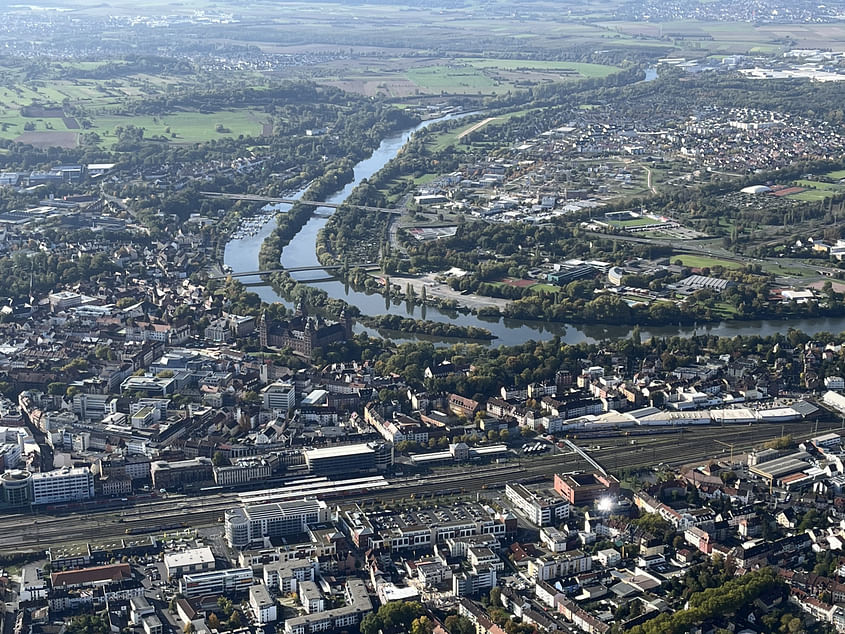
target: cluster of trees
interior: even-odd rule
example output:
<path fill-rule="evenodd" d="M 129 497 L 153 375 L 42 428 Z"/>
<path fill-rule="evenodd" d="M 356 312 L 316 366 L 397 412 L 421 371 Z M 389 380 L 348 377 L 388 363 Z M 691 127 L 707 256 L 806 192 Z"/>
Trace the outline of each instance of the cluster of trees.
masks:
<path fill-rule="evenodd" d="M 737 578 L 726 581 L 718 587 L 713 587 L 694 593 L 689 597 L 688 608 L 674 612 L 662 614 L 642 624 L 631 628 L 631 634 L 681 634 L 690 630 L 693 626 L 713 617 L 730 615 L 742 606 L 752 603 L 756 598 L 769 591 L 778 590 L 785 592 L 785 585 L 777 579 L 776 574 L 771 568 L 763 568 Z"/>
<path fill-rule="evenodd" d="M 525 385 L 554 379 L 558 370 L 580 371 L 580 359 L 595 359 L 610 351 L 628 360 L 633 368 L 647 356 L 658 357 L 667 371 L 692 362 L 701 354 L 738 356 L 756 353 L 769 364 L 788 355 L 785 351 L 809 340 L 809 335 L 793 329 L 773 336 L 739 336 L 731 338 L 702 335 L 690 337 L 653 338 L 646 342 L 640 342 L 636 327 L 630 339 L 600 344 L 581 343 L 567 346 L 558 336 L 543 342 L 530 341 L 520 345 L 489 348 L 479 344 L 463 343 L 448 347 L 437 347 L 430 343 L 405 343 L 385 352 L 377 358 L 376 369 L 381 374 L 397 373 L 416 386 L 424 386 L 431 391 L 464 394 L 477 400 L 496 395 L 503 385 Z M 472 362 L 474 369 L 470 375 L 456 374 L 441 378 L 425 379 L 424 369 L 447 360 L 460 367 Z M 788 363 L 783 374 L 787 382 L 798 384 L 800 368 Z M 820 332 L 816 337 L 821 341 L 842 342 L 844 337 Z M 836 363 L 831 370 L 839 371 Z M 775 344 L 781 345 L 775 353 Z"/>
<path fill-rule="evenodd" d="M 108 634 L 111 630 L 110 624 L 108 619 L 104 613 L 98 613 L 96 614 L 86 614 L 73 617 L 67 625 L 67 630 L 72 634 Z"/>
<path fill-rule="evenodd" d="M 373 612 L 365 616 L 360 623 L 360 634 L 396 634 L 409 631 L 413 634 L 430 634 L 433 629 L 433 622 L 425 616 L 425 610 L 419 602 L 398 601 L 388 603 L 380 607 L 377 612 Z"/>
<path fill-rule="evenodd" d="M 491 334 L 489 330 L 472 326 L 462 326 L 457 324 L 405 318 L 398 315 L 382 315 L 373 317 L 367 317 L 363 319 L 363 323 L 370 327 L 410 334 L 421 334 L 439 337 L 467 339 L 492 340 L 496 337 Z"/>
<path fill-rule="evenodd" d="M 39 251 L 29 257 L 23 253 L 16 253 L 9 257 L 0 257 L 0 277 L 3 281 L 3 295 L 18 299 L 23 299 L 29 296 L 31 283 L 34 293 L 48 293 L 61 285 L 71 285 L 77 282 L 96 279 L 102 275 L 106 278 L 110 278 L 112 273 L 121 269 L 107 253 L 83 254 L 73 259 L 66 259 L 56 254 Z"/>

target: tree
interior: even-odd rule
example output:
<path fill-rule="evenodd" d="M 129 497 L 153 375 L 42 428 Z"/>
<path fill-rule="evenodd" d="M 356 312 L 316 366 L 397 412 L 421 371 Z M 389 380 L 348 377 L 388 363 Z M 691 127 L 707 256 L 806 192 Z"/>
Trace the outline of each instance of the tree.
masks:
<path fill-rule="evenodd" d="M 57 382 L 51 382 L 48 386 L 48 395 L 61 396 L 66 393 L 67 386 L 65 383 Z"/>
<path fill-rule="evenodd" d="M 186 634 L 194 634 L 195 630 L 195 625 L 191 622 L 187 622 L 183 628 L 183 633 Z"/>
<path fill-rule="evenodd" d="M 434 628 L 434 624 L 429 617 L 422 615 L 412 621 L 410 630 L 410 634 L 432 634 Z"/>
<path fill-rule="evenodd" d="M 241 619 L 239 611 L 233 611 L 228 620 L 228 625 L 233 629 L 240 627 L 241 623 Z"/>
<path fill-rule="evenodd" d="M 225 466 L 229 464 L 229 460 L 222 451 L 215 451 L 212 458 L 212 462 L 213 466 L 218 467 Z"/>
<path fill-rule="evenodd" d="M 211 613 L 207 619 L 208 626 L 212 629 L 220 629 L 220 622 L 219 618 L 215 613 Z"/>
<path fill-rule="evenodd" d="M 497 586 L 490 589 L 489 595 L 490 605 L 494 607 L 501 607 L 501 589 Z"/>
<path fill-rule="evenodd" d="M 475 634 L 476 630 L 474 624 L 466 617 L 458 615 L 450 615 L 444 620 L 444 625 L 450 634 Z"/>
<path fill-rule="evenodd" d="M 218 606 L 226 617 L 229 617 L 233 613 L 234 609 L 232 601 L 223 597 L 219 597 L 217 603 Z"/>

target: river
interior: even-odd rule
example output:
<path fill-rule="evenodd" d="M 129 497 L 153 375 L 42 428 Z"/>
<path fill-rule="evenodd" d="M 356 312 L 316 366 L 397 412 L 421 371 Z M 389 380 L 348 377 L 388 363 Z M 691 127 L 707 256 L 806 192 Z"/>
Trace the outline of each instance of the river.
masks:
<path fill-rule="evenodd" d="M 603 340 L 629 337 L 631 328 L 627 326 L 584 324 L 561 324 L 504 319 L 491 319 L 431 307 L 409 306 L 403 301 L 388 302 L 383 295 L 353 290 L 340 280 L 308 283 L 326 291 L 331 297 L 342 299 L 366 315 L 397 314 L 435 321 L 486 328 L 497 337 L 490 345 L 514 345 L 530 340 L 546 340 L 558 335 L 565 343 L 595 342 Z M 813 318 L 788 321 L 727 321 L 694 326 L 669 325 L 641 329 L 642 338 L 700 334 L 732 337 L 738 335 L 769 335 L 784 331 L 791 327 L 812 334 L 823 331 L 836 333 L 845 330 L 845 318 Z M 316 251 L 317 234 L 325 225 L 334 209 L 321 207 L 284 249 L 281 261 L 285 267 L 319 266 Z M 426 121 L 412 129 L 385 139 L 370 157 L 358 163 L 354 169 L 354 179 L 340 191 L 328 198 L 327 202 L 338 203 L 343 201 L 362 180 L 369 178 L 398 153 L 414 132 L 435 121 Z M 276 221 L 272 219 L 254 235 L 227 242 L 223 261 L 235 272 L 258 270 L 258 253 L 262 243 L 275 227 Z M 280 302 L 289 307 L 291 303 L 278 295 L 269 285 L 263 284 L 258 276 L 239 278 L 266 303 Z M 303 280 L 325 277 L 321 271 L 293 273 L 294 277 Z M 281 213 L 289 209 L 289 205 L 276 205 Z M 291 197 L 297 198 L 304 194 L 304 189 Z M 417 340 L 411 337 L 401 337 L 396 340 Z M 357 330 L 376 334 L 359 326 Z"/>

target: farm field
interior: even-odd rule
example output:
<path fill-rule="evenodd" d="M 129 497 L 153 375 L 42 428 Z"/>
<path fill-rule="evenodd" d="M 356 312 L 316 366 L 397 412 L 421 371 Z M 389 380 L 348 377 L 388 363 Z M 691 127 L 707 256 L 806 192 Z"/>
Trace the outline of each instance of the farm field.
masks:
<path fill-rule="evenodd" d="M 631 22 L 603 20 L 598 25 L 627 37 L 649 38 L 641 41 L 650 43 L 663 42 L 679 49 L 725 55 L 744 53 L 760 53 L 769 54 L 781 52 L 789 48 L 841 48 L 845 40 L 845 28 L 840 24 L 826 24 L 752 25 L 743 23 L 686 21 L 674 22 Z M 650 38 L 657 38 L 656 42 Z"/>
<path fill-rule="evenodd" d="M 395 58 L 366 60 L 365 64 L 355 63 L 344 65 L 337 63 L 328 64 L 324 69 L 322 78 L 317 78 L 318 82 L 370 96 L 382 95 L 396 99 L 425 95 L 483 95 L 503 94 L 509 91 L 539 84 L 594 77 L 605 77 L 619 70 L 616 66 L 586 63 L 486 58 L 456 58 L 448 61 L 441 58 Z"/>

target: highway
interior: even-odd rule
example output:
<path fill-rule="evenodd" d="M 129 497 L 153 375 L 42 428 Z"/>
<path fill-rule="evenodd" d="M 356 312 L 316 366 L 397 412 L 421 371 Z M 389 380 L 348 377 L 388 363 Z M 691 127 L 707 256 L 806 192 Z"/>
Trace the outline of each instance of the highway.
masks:
<path fill-rule="evenodd" d="M 69 543 L 125 536 L 125 530 L 179 522 L 198 528 L 218 525 L 225 510 L 239 504 L 238 492 L 217 493 L 203 497 L 174 495 L 146 500 L 124 510 L 107 510 L 69 515 L 46 514 L 42 511 L 6 515 L 0 518 L 4 552 L 31 551 Z M 729 449 L 715 441 L 732 445 L 735 458 L 766 441 L 787 433 L 798 441 L 831 430 L 841 430 L 842 422 L 766 424 L 691 427 L 679 428 L 679 433 L 632 437 L 590 438 L 571 437 L 572 441 L 607 470 L 651 468 L 661 464 L 677 467 L 714 458 L 728 459 Z M 551 486 L 553 473 L 592 469 L 577 452 L 556 450 L 540 457 L 524 458 L 500 465 L 413 478 L 394 479 L 384 488 L 344 496 L 341 500 L 353 502 L 374 501 L 385 504 L 404 499 L 435 498 L 444 492 L 460 490 L 462 495 L 471 495 L 477 490 L 502 488 L 508 482 L 539 479 Z"/>

